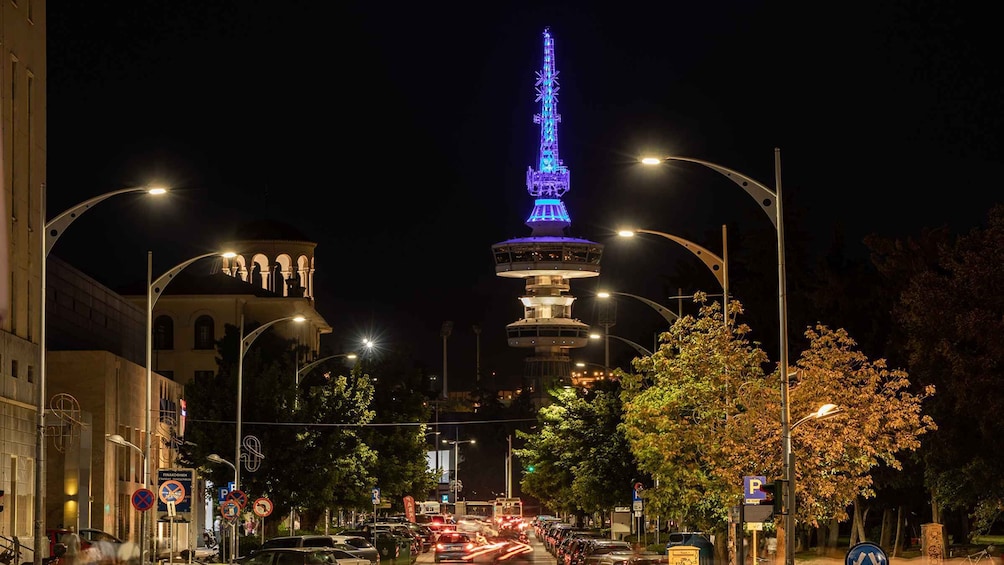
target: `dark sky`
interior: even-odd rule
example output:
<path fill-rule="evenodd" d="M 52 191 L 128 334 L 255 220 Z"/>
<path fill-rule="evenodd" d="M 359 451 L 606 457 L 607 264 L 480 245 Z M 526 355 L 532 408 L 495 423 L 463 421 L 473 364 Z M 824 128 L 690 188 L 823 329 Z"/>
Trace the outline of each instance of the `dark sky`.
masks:
<path fill-rule="evenodd" d="M 794 244 L 825 251 L 839 233 L 848 255 L 864 255 L 864 234 L 907 235 L 942 225 L 965 231 L 981 223 L 998 194 L 1004 96 L 997 20 L 980 4 L 917 0 L 814 6 L 791 2 L 506 2 L 492 3 L 123 0 L 102 2 L 51 2 L 48 7 L 48 207 L 50 216 L 93 195 L 157 180 L 176 188 L 169 202 L 153 204 L 129 196 L 108 200 L 74 224 L 52 252 L 112 288 L 145 278 L 147 250 L 153 250 L 157 274 L 194 255 L 213 250 L 242 222 L 265 218 L 293 224 L 317 243 L 317 307 L 335 329 L 332 348 L 351 348 L 363 335 L 374 335 L 386 349 L 413 350 L 434 372 L 442 368 L 442 321 L 456 323 L 448 344 L 450 383 L 470 383 L 477 367 L 474 325 L 481 325 L 481 373 L 517 374 L 526 352 L 506 348 L 504 326 L 520 317 L 522 282 L 495 277 L 490 245 L 529 233 L 523 222 L 533 205 L 525 187 L 526 169 L 536 164 L 539 127 L 534 124 L 534 77 L 541 64 L 544 27 L 554 35 L 559 72 L 560 154 L 571 173 L 571 190 L 564 198 L 573 222 L 567 234 L 607 244 L 601 277 L 573 283 L 578 318 L 595 323 L 593 291 L 602 286 L 667 303 L 660 280 L 678 264 L 698 261 L 666 240 L 613 241 L 611 232 L 625 224 L 674 234 L 720 251 L 722 223 L 730 225 L 729 255 L 757 246 L 772 247 L 770 223 L 749 196 L 711 171 L 689 165 L 640 170 L 636 158 L 650 152 L 689 156 L 722 164 L 774 186 L 773 149 L 781 148 L 784 203 Z M 650 345 L 652 335 L 630 327 L 634 317 L 652 325 L 659 317 L 639 303 L 622 305 L 614 333 Z M 602 363 L 602 347 L 575 356 Z M 689 289 L 717 290 L 709 275 Z M 744 280 L 732 280 L 732 291 L 741 298 Z"/>

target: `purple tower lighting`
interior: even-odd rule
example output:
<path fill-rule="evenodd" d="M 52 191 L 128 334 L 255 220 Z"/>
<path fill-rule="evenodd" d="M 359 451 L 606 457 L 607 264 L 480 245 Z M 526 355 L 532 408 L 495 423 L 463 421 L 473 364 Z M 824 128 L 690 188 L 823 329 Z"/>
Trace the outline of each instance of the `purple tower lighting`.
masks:
<path fill-rule="evenodd" d="M 532 231 L 530 237 L 507 240 L 492 246 L 496 273 L 500 277 L 525 279 L 525 292 L 519 299 L 523 309 L 523 317 L 507 326 L 507 340 L 510 347 L 533 348 L 533 353 L 525 360 L 523 386 L 538 407 L 548 402 L 548 389 L 561 384 L 571 384 L 571 361 L 568 349 L 585 347 L 589 340 L 589 326 L 572 317 L 572 307 L 575 297 L 569 294 L 571 279 L 599 276 L 603 245 L 587 240 L 567 237 L 564 230 L 572 224 L 561 198 L 570 188 L 570 173 L 559 157 L 557 100 L 558 88 L 553 39 L 545 28 L 543 68 L 537 74 L 536 101 L 541 103 L 541 111 L 533 117 L 540 126 L 538 169 L 529 168 L 527 175 L 527 190 L 535 199 L 533 209 L 525 223 Z"/>

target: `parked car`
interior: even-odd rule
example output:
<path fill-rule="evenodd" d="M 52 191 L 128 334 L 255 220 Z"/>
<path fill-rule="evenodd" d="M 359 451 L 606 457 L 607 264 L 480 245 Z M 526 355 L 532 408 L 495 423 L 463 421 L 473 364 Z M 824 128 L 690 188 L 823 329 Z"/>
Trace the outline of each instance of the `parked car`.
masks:
<path fill-rule="evenodd" d="M 369 561 L 352 555 L 344 551 L 328 547 L 273 547 L 260 549 L 246 557 L 237 559 L 239 564 L 246 565 L 369 565 Z"/>
<path fill-rule="evenodd" d="M 360 557 L 367 558 L 373 564 L 378 563 L 380 559 L 378 550 L 370 541 L 365 538 L 359 536 L 333 535 L 330 537 L 337 543 L 341 543 L 353 547 L 355 551 L 345 550 Z"/>
<path fill-rule="evenodd" d="M 359 558 L 365 559 L 372 565 L 379 561 L 379 554 L 376 548 L 364 538 L 356 536 L 345 536 L 317 534 L 312 535 L 280 536 L 268 539 L 262 545 L 262 549 L 294 547 L 325 547 L 342 550 Z"/>
<path fill-rule="evenodd" d="M 597 562 L 600 565 L 658 565 L 667 563 L 668 559 L 667 555 L 657 552 L 645 550 L 639 551 L 615 551 L 601 556 Z"/>
<path fill-rule="evenodd" d="M 599 539 L 593 539 L 585 547 L 577 561 L 582 565 L 599 565 L 599 561 L 605 555 L 617 551 L 625 551 L 630 552 L 635 550 L 629 542 L 619 540 Z"/>

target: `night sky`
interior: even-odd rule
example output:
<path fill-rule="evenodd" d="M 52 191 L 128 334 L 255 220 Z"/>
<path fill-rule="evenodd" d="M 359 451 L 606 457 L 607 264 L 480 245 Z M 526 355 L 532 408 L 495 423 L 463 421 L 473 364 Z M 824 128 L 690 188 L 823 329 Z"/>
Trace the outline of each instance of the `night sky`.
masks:
<path fill-rule="evenodd" d="M 571 172 L 571 189 L 564 199 L 573 222 L 566 234 L 607 244 L 601 277 L 573 282 L 577 318 L 595 323 L 594 291 L 602 286 L 668 303 L 663 282 L 680 263 L 701 264 L 681 248 L 658 238 L 615 240 L 612 232 L 625 225 L 667 232 L 720 251 L 722 224 L 730 225 L 729 255 L 774 245 L 771 224 L 747 194 L 709 170 L 683 165 L 643 170 L 635 163 L 643 153 L 677 154 L 720 163 L 774 187 L 774 147 L 781 149 L 784 206 L 794 244 L 822 253 L 837 242 L 849 256 L 865 256 L 864 234 L 909 235 L 943 224 L 962 232 L 981 224 L 998 197 L 1004 111 L 998 21 L 981 4 L 901 1 L 814 6 L 791 2 L 573 2 L 431 3 L 126 0 L 48 3 L 48 217 L 96 194 L 155 181 L 174 187 L 171 199 L 154 204 L 131 196 L 107 200 L 74 224 L 52 252 L 112 289 L 146 279 L 146 251 L 154 251 L 155 275 L 195 255 L 214 250 L 242 223 L 263 218 L 292 224 L 317 243 L 317 308 L 335 329 L 328 346 L 335 352 L 353 348 L 362 336 L 374 336 L 386 350 L 412 351 L 433 373 L 442 370 L 442 322 L 455 322 L 448 344 L 449 382 L 460 389 L 471 383 L 477 367 L 474 325 L 481 326 L 481 374 L 518 375 L 526 352 L 505 347 L 505 325 L 520 318 L 523 282 L 495 277 L 490 245 L 530 234 L 523 222 L 533 206 L 525 186 L 526 170 L 537 163 L 534 80 L 542 60 L 542 31 L 548 26 L 555 39 L 559 73 L 560 155 Z M 656 314 L 640 303 L 622 304 L 613 333 L 649 345 Z M 684 292 L 719 290 L 708 272 Z M 574 357 L 602 363 L 599 345 Z M 741 299 L 748 281 L 731 280 L 732 292 Z"/>

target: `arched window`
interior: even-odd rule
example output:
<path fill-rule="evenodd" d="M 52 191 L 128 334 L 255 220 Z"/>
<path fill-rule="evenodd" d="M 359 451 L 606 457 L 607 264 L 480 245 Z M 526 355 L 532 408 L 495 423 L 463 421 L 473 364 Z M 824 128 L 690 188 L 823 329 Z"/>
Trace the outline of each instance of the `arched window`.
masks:
<path fill-rule="evenodd" d="M 173 350 L 173 338 L 174 336 L 173 321 L 169 316 L 161 315 L 154 320 L 153 329 L 153 348 L 156 350 Z"/>
<path fill-rule="evenodd" d="M 202 315 L 197 318 L 194 325 L 194 348 L 199 350 L 214 349 L 214 321 L 209 315 Z"/>

